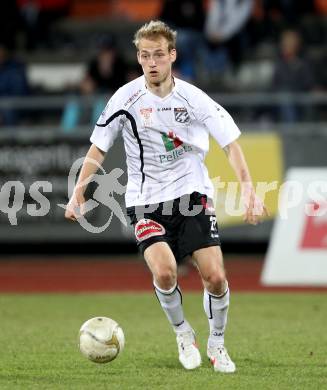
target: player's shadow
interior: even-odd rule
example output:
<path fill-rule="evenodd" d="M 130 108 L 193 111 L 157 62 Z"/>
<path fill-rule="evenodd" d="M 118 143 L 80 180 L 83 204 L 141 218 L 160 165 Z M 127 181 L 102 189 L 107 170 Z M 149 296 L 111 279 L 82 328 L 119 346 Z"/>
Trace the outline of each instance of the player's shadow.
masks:
<path fill-rule="evenodd" d="M 184 372 L 194 372 L 194 370 L 185 370 L 179 361 L 177 356 L 175 355 L 171 355 L 173 356 L 165 357 L 158 357 L 152 358 L 146 361 L 146 366 L 154 369 L 159 368 L 163 368 L 176 370 Z M 206 369 L 212 371 L 213 371 L 212 366 L 210 363 L 209 359 L 205 357 L 202 358 L 202 363 L 199 369 Z"/>
<path fill-rule="evenodd" d="M 162 357 L 164 358 L 157 357 L 149 359 L 146 363 L 147 367 L 158 368 L 177 369 L 182 368 L 176 356 L 173 356 L 168 358 L 166 357 Z"/>

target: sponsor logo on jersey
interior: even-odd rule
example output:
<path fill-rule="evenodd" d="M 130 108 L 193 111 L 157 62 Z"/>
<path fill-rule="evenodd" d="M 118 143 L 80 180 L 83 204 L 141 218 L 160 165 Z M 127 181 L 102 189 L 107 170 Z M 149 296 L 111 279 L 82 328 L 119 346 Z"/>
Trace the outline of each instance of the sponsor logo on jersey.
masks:
<path fill-rule="evenodd" d="M 160 163 L 164 163 L 173 161 L 177 159 L 181 156 L 186 152 L 192 151 L 192 147 L 189 145 L 185 145 L 183 142 L 174 132 L 170 131 L 168 134 L 164 133 L 161 133 L 162 138 L 165 148 L 168 153 L 159 155 Z"/>
<path fill-rule="evenodd" d="M 151 237 L 164 235 L 166 233 L 165 229 L 162 225 L 157 222 L 150 219 L 140 219 L 135 226 L 135 234 L 137 241 L 143 241 Z"/>
<path fill-rule="evenodd" d="M 157 108 L 157 110 L 158 112 L 163 111 L 171 111 L 171 107 L 166 107 L 160 108 L 161 107 Z"/>
<path fill-rule="evenodd" d="M 177 148 L 166 154 L 163 154 L 159 155 L 160 163 L 164 163 L 171 162 L 177 159 L 183 155 L 184 153 L 189 152 L 193 150 L 191 146 L 183 144 L 181 147 Z"/>
<path fill-rule="evenodd" d="M 161 134 L 162 138 L 166 151 L 171 151 L 183 144 L 183 140 L 182 142 L 177 135 L 173 132 L 171 131 L 167 134 L 162 132 Z"/>
<path fill-rule="evenodd" d="M 124 107 L 128 106 L 128 104 L 129 104 L 138 97 L 138 96 L 142 91 L 140 88 L 137 92 L 130 96 L 128 100 L 124 103 Z"/>
<path fill-rule="evenodd" d="M 185 107 L 182 107 L 178 108 L 174 108 L 174 112 L 175 120 L 180 123 L 185 123 L 189 121 L 190 119 L 189 113 Z"/>

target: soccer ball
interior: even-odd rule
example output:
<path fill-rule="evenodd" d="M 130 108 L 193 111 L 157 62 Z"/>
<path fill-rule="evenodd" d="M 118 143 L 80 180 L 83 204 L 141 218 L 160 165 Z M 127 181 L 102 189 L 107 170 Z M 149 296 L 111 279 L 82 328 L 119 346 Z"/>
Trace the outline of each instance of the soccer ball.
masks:
<path fill-rule="evenodd" d="M 122 351 L 124 347 L 125 340 L 123 331 L 116 321 L 106 317 L 96 317 L 86 321 L 81 327 L 79 333 L 79 347 L 82 354 L 92 361 L 98 363 L 106 363 L 115 359 Z"/>

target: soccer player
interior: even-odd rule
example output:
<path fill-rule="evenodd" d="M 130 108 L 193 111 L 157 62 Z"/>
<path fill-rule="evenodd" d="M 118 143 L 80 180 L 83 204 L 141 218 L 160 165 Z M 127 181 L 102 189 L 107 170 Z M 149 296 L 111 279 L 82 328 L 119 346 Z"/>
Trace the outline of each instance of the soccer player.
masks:
<path fill-rule="evenodd" d="M 187 256 L 192 256 L 201 276 L 204 287 L 203 304 L 209 323 L 207 354 L 216 372 L 233 373 L 236 367 L 224 346 L 224 338 L 230 294 L 225 274 L 213 202 L 213 187 L 203 161 L 209 146 L 209 133 L 225 151 L 240 183 L 246 210 L 245 220 L 255 225 L 267 212 L 263 202 L 255 195 L 249 170 L 237 139 L 241 133 L 229 114 L 206 94 L 195 86 L 172 76 L 172 66 L 176 59 L 176 33 L 161 21 L 150 21 L 136 32 L 134 41 L 137 51 L 137 59 L 143 70 L 142 76 L 124 85 L 112 96 L 97 123 L 90 139 L 92 143 L 82 167 L 76 186 L 65 213 L 66 218 L 76 220 L 82 211 L 77 210 L 83 207 L 85 183 L 97 170 L 94 160 L 101 164 L 118 133 L 122 131 L 126 153 L 128 172 L 128 180 L 125 198 L 127 211 L 135 230 L 136 241 L 152 274 L 155 293 L 176 335 L 180 362 L 187 369 L 194 369 L 201 365 L 201 357 L 196 343 L 194 330 L 184 316 L 181 291 L 177 283 L 177 262 Z"/>

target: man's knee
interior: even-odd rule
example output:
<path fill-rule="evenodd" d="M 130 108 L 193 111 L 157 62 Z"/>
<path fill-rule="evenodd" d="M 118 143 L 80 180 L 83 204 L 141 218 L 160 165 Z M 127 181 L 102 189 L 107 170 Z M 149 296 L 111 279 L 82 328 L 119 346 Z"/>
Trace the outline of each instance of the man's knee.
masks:
<path fill-rule="evenodd" d="M 226 282 L 226 277 L 225 273 L 223 269 L 217 269 L 205 275 L 203 275 L 203 280 L 205 285 L 207 289 L 208 290 L 213 293 L 218 293 L 223 292 Z"/>
<path fill-rule="evenodd" d="M 155 270 L 154 275 L 155 282 L 158 287 L 164 290 L 168 290 L 172 288 L 176 284 L 177 280 L 177 274 L 176 269 L 173 268 L 175 267 L 167 266 L 161 266 Z"/>
<path fill-rule="evenodd" d="M 158 242 L 148 247 L 145 251 L 144 256 L 146 261 L 152 273 L 154 279 L 155 285 L 164 290 L 169 290 L 176 285 L 177 279 L 177 267 L 175 259 L 173 254 L 170 248 L 166 242 Z"/>

